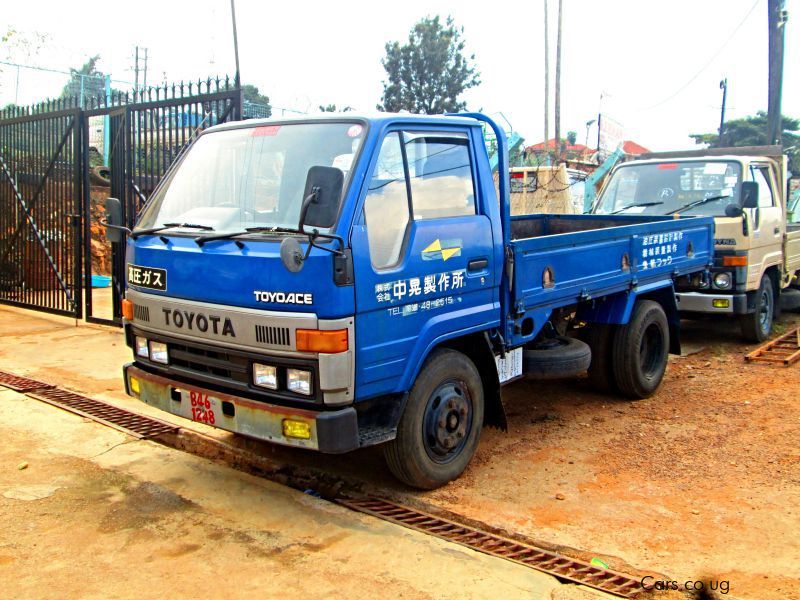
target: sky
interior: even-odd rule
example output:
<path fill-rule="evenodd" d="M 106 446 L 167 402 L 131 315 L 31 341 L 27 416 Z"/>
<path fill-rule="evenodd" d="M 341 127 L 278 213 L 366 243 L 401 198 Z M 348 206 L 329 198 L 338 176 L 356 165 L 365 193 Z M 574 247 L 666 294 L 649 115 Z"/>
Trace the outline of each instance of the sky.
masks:
<path fill-rule="evenodd" d="M 625 137 L 654 150 L 691 148 L 694 142 L 687 135 L 718 130 L 721 100 L 720 79 L 728 78 L 727 119 L 741 118 L 767 108 L 767 0 L 605 0 L 563 0 L 562 85 L 561 132 L 576 131 L 579 143 L 587 140 L 587 123 L 601 111 L 623 125 Z M 470 110 L 483 110 L 522 135 L 530 145 L 544 139 L 544 0 L 484 2 L 427 0 L 406 0 L 400 3 L 364 3 L 347 0 L 287 2 L 235 0 L 242 82 L 257 85 L 277 109 L 313 112 L 330 103 L 372 112 L 380 101 L 385 73 L 381 63 L 387 41 L 406 41 L 413 24 L 424 16 L 451 15 L 463 31 L 468 53 L 473 55 L 483 83 L 463 94 Z M 30 37 L 35 31 L 47 36 L 42 48 L 32 51 L 7 45 L 0 49 L 0 59 L 62 71 L 81 65 L 89 56 L 100 54 L 99 68 L 119 81 L 113 85 L 123 90 L 134 78 L 134 46 L 148 49 L 148 84 L 235 73 L 229 0 L 103 2 L 29 0 L 0 15 L 0 29 L 13 28 Z M 0 106 L 10 102 L 27 103 L 59 95 L 67 76 L 20 68 L 0 65 Z M 785 0 L 789 18 L 786 28 L 783 113 L 800 118 L 800 0 Z M 549 0 L 552 75 L 555 70 L 556 19 L 558 0 Z M 551 79 L 550 132 L 553 136 L 554 83 Z M 596 129 L 588 129 L 590 146 L 596 142 Z"/>

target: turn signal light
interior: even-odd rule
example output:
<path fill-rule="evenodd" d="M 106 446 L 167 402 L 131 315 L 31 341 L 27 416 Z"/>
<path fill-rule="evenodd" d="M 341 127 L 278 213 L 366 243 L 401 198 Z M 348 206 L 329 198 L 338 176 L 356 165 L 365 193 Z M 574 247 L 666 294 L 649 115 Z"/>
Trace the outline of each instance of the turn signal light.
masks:
<path fill-rule="evenodd" d="M 134 317 L 134 306 L 133 302 L 127 299 L 123 299 L 121 304 L 122 312 L 122 316 L 128 321 L 133 321 Z"/>
<path fill-rule="evenodd" d="M 298 329 L 296 332 L 296 346 L 298 351 L 305 352 L 332 353 L 340 353 L 348 350 L 348 330 L 346 329 L 328 331 L 316 330 Z"/>
<path fill-rule="evenodd" d="M 730 267 L 743 267 L 747 266 L 747 256 L 723 256 L 723 266 Z"/>
<path fill-rule="evenodd" d="M 728 299 L 713 299 L 712 302 L 712 306 L 715 308 L 719 308 L 726 309 L 730 307 L 730 300 Z"/>

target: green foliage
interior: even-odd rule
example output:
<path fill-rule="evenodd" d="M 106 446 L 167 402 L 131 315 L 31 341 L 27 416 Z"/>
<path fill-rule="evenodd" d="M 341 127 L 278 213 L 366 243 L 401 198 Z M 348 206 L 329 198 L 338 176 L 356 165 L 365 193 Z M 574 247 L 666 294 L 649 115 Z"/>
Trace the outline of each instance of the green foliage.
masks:
<path fill-rule="evenodd" d="M 95 55 L 77 69 L 70 68 L 70 79 L 63 89 L 60 96 L 62 98 L 75 96 L 79 97 L 83 91 L 84 102 L 105 93 L 105 74 L 97 69 L 97 63 L 100 59 L 100 55 Z"/>
<path fill-rule="evenodd" d="M 756 146 L 768 144 L 767 133 L 767 112 L 759 111 L 757 115 L 725 122 L 723 141 L 724 147 Z M 790 170 L 795 174 L 800 174 L 800 123 L 800 119 L 795 119 L 782 115 L 783 144 L 790 161 Z M 699 144 L 707 144 L 712 148 L 721 147 L 718 133 L 693 134 L 689 136 Z"/>
<path fill-rule="evenodd" d="M 404 110 L 414 113 L 437 114 L 448 112 L 458 112 L 466 108 L 466 103 L 459 100 L 459 96 L 468 89 L 480 84 L 479 72 L 473 64 L 474 56 L 464 57 L 463 28 L 456 27 L 452 18 L 448 16 L 443 26 L 437 16 L 424 18 L 415 24 L 409 34 L 408 42 L 402 46 L 399 42 L 390 42 L 385 45 L 386 55 L 382 61 L 387 74 L 387 80 L 383 82 L 382 104 L 378 105 L 378 109 L 393 112 Z"/>
<path fill-rule="evenodd" d="M 245 84 L 241 86 L 243 97 L 243 102 L 258 105 L 260 109 L 258 117 L 268 117 L 272 114 L 270 101 L 268 96 L 261 94 L 257 86 L 250 84 Z"/>
<path fill-rule="evenodd" d="M 569 144 L 569 145 L 573 146 L 576 144 L 577 138 L 577 133 L 574 131 L 568 131 L 567 134 L 566 139 Z"/>
<path fill-rule="evenodd" d="M 338 108 L 336 104 L 329 104 L 325 105 L 319 105 L 320 112 L 344 112 L 353 111 L 352 107 L 347 106 L 341 109 Z"/>

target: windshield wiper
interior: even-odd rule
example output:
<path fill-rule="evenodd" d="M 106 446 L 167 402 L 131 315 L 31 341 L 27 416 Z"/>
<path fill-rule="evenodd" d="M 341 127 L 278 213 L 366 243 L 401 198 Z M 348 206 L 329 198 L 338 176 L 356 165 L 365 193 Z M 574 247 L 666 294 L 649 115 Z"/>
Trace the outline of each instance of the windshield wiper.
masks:
<path fill-rule="evenodd" d="M 190 228 L 208 231 L 214 231 L 213 227 L 204 225 L 189 223 L 179 223 L 167 223 L 157 227 L 135 230 L 130 235 L 131 239 L 135 239 L 143 235 L 148 235 L 162 231 L 167 229 L 180 227 L 181 228 Z"/>
<path fill-rule="evenodd" d="M 345 246 L 344 240 L 339 236 L 334 234 L 320 233 L 316 228 L 309 232 L 299 230 L 301 229 L 276 226 L 259 226 L 257 227 L 250 227 L 240 231 L 202 236 L 198 236 L 193 240 L 201 247 L 207 242 L 216 240 L 233 239 L 240 236 L 255 233 L 288 233 L 302 235 L 308 237 L 309 244 L 304 259 L 308 259 L 312 246 L 337 255 L 344 255 L 342 250 Z M 320 246 L 315 242 L 319 239 L 330 240 L 335 240 L 339 242 L 341 249 L 333 249 Z M 245 246 L 241 241 L 235 240 L 237 245 L 240 249 Z"/>
<path fill-rule="evenodd" d="M 200 246 L 207 242 L 217 240 L 232 239 L 244 235 L 252 233 L 293 233 L 301 235 L 310 235 L 309 233 L 303 232 L 298 229 L 281 227 L 264 226 L 246 228 L 240 231 L 236 231 L 195 237 L 194 241 Z"/>
<path fill-rule="evenodd" d="M 635 204 L 628 205 L 612 212 L 607 214 L 612 215 L 617 214 L 621 212 L 632 208 L 647 207 L 659 205 L 664 204 L 660 200 L 655 202 L 646 202 Z"/>
<path fill-rule="evenodd" d="M 730 194 L 722 195 L 713 196 L 692 202 L 688 204 L 671 211 L 664 214 L 666 215 L 671 215 L 679 212 L 688 210 L 697 206 L 702 205 L 706 203 L 732 197 L 731 193 Z"/>

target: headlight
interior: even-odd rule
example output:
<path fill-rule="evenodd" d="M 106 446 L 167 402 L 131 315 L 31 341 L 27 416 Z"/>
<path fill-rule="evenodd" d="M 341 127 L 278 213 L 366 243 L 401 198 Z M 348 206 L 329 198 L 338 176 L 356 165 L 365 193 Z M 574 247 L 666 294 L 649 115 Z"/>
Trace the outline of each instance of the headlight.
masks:
<path fill-rule="evenodd" d="M 151 341 L 149 344 L 149 354 L 150 360 L 164 364 L 168 364 L 168 353 L 167 344 L 158 342 Z"/>
<path fill-rule="evenodd" d="M 721 272 L 715 274 L 713 278 L 713 283 L 715 288 L 722 289 L 728 289 L 731 287 L 732 279 L 730 273 L 726 272 Z"/>
<path fill-rule="evenodd" d="M 273 389 L 277 389 L 277 367 L 253 363 L 253 383 L 258 386 Z"/>
<path fill-rule="evenodd" d="M 137 336 L 135 338 L 135 355 L 141 357 L 146 358 L 149 356 L 148 341 L 145 337 Z"/>
<path fill-rule="evenodd" d="M 311 372 L 297 369 L 287 369 L 287 387 L 290 391 L 301 394 L 307 395 L 311 395 Z"/>

